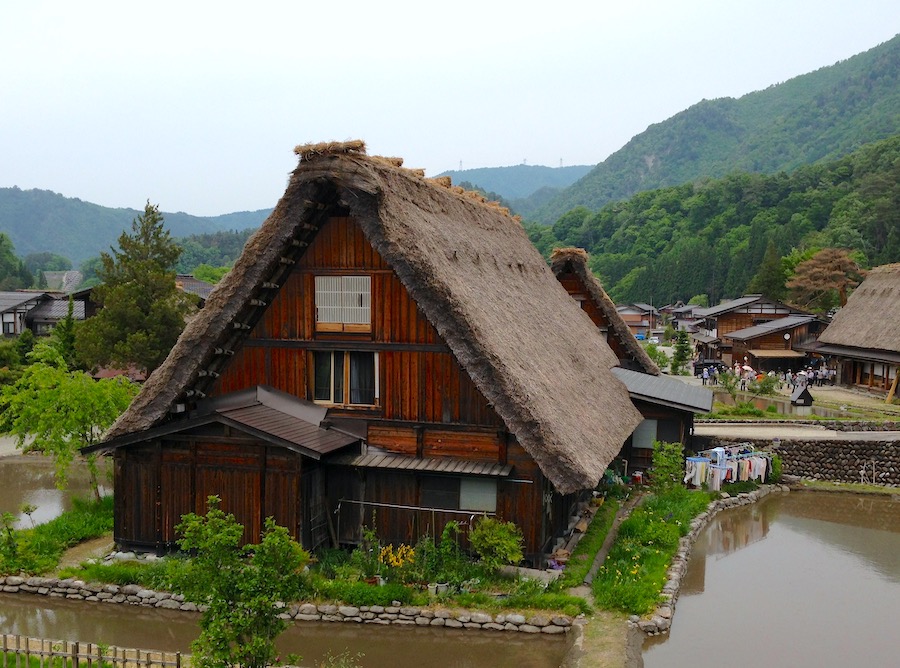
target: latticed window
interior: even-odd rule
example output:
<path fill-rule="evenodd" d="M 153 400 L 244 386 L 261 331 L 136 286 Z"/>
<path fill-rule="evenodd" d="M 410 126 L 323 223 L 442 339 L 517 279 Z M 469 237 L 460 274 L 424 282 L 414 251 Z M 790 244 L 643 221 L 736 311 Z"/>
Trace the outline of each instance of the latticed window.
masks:
<path fill-rule="evenodd" d="M 315 276 L 316 329 L 320 331 L 371 331 L 371 276 Z"/>

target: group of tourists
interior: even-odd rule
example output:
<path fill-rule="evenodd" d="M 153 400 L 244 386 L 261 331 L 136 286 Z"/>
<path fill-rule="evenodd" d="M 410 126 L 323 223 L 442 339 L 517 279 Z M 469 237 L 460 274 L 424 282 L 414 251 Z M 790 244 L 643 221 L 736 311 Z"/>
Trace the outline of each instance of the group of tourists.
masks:
<path fill-rule="evenodd" d="M 823 366 L 817 369 L 811 367 L 794 372 L 790 370 L 769 371 L 766 375 L 777 379 L 779 389 L 788 386 L 791 391 L 803 386 L 813 386 L 834 385 L 837 373 L 836 369 Z M 748 366 L 735 363 L 733 373 L 740 381 L 740 390 L 746 390 L 749 382 L 762 376 L 762 373 L 755 370 Z M 705 366 L 699 374 L 703 385 L 718 385 L 720 380 L 720 371 L 715 365 Z M 724 373 L 732 372 L 729 368 Z"/>

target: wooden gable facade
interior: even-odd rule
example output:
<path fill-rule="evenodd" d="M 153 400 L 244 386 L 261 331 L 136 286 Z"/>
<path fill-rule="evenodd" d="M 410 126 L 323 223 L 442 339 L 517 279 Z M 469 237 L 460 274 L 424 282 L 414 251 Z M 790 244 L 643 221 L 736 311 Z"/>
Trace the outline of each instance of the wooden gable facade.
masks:
<path fill-rule="evenodd" d="M 113 452 L 116 472 L 115 540 L 126 547 L 163 550 L 173 547 L 176 525 L 184 512 L 205 512 L 207 497 L 215 493 L 245 527 L 245 541 L 256 541 L 265 518 L 272 515 L 309 549 L 358 542 L 363 526 L 374 528 L 383 541 L 413 543 L 424 534 L 438 535 L 450 519 L 467 524 L 484 512 L 515 523 L 523 530 L 527 559 L 537 565 L 567 527 L 573 504 L 583 491 L 592 487 L 639 420 L 624 386 L 610 371 L 616 359 L 587 322 L 561 327 L 577 311 L 519 225 L 505 213 L 353 149 L 336 154 L 304 156 L 275 212 L 249 241 L 242 255 L 128 410 L 93 451 Z"/>

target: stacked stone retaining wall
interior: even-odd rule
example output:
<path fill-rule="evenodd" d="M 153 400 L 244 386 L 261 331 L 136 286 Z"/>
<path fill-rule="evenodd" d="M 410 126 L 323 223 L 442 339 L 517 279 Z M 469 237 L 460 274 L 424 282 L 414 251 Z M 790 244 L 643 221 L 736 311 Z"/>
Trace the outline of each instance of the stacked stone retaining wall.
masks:
<path fill-rule="evenodd" d="M 572 626 L 573 619 L 567 615 L 549 614 L 536 614 L 527 616 L 512 612 L 493 615 L 485 612 L 437 607 L 404 606 L 398 603 L 391 606 L 361 606 L 305 603 L 285 606 L 280 616 L 285 620 L 360 623 L 401 626 L 423 626 L 554 635 L 567 633 Z M 135 605 L 192 612 L 197 612 L 202 609 L 179 595 L 146 589 L 136 585 L 121 586 L 112 584 L 86 583 L 80 580 L 36 577 L 6 576 L 0 578 L 0 591 L 7 593 L 27 593 L 57 598 Z"/>
<path fill-rule="evenodd" d="M 697 448 L 702 449 L 719 445 L 732 445 L 749 442 L 757 448 L 781 456 L 783 474 L 798 477 L 841 482 L 865 482 L 893 486 L 900 485 L 900 442 L 879 440 L 874 434 L 872 440 L 862 441 L 852 440 L 782 440 L 778 441 L 766 440 L 730 439 L 717 437 L 705 437 L 709 444 Z"/>

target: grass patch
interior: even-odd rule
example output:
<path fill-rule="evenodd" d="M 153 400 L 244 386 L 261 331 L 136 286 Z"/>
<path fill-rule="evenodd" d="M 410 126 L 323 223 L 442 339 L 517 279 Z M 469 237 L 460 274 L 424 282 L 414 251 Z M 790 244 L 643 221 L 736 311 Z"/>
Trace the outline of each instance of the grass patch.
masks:
<path fill-rule="evenodd" d="M 566 588 L 580 585 L 589 571 L 596 555 L 600 550 L 613 522 L 620 503 L 614 498 L 607 498 L 603 504 L 598 509 L 589 527 L 576 546 L 565 567 L 563 574 L 558 581 L 560 586 Z"/>
<path fill-rule="evenodd" d="M 41 574 L 55 569 L 66 549 L 86 540 L 100 537 L 113 530 L 113 500 L 111 496 L 98 500 L 73 499 L 73 508 L 50 521 L 32 528 L 14 530 L 8 522 L 0 539 L 0 573 L 6 574 L 21 573 L 32 575 Z"/>
<path fill-rule="evenodd" d="M 166 590 L 171 588 L 176 573 L 181 567 L 183 560 L 172 557 L 163 560 L 151 562 L 123 561 L 116 561 L 108 563 L 84 564 L 79 567 L 61 569 L 57 575 L 61 578 L 75 578 L 90 582 L 99 582 L 115 584 L 122 586 L 132 584 L 136 584 L 149 589 Z"/>
<path fill-rule="evenodd" d="M 900 495 L 900 489 L 893 487 L 887 487 L 878 485 L 854 483 L 845 483 L 828 481 L 808 480 L 801 480 L 800 485 L 805 489 L 817 491 L 827 491 L 851 493 L 885 495 L 891 496 Z"/>
<path fill-rule="evenodd" d="M 648 496 L 620 526 L 618 534 L 605 563 L 600 569 L 593 585 L 593 593 L 597 604 L 604 608 L 637 614 L 645 614 L 653 609 L 659 600 L 659 595 L 666 581 L 668 567 L 678 547 L 680 537 L 687 534 L 691 519 L 708 508 L 711 497 L 709 493 L 676 487 L 664 492 Z"/>

